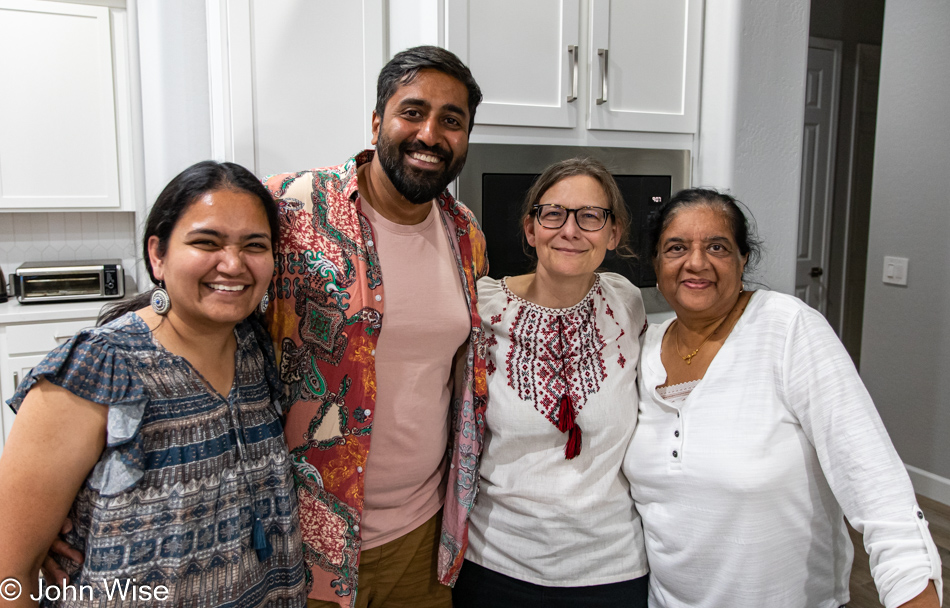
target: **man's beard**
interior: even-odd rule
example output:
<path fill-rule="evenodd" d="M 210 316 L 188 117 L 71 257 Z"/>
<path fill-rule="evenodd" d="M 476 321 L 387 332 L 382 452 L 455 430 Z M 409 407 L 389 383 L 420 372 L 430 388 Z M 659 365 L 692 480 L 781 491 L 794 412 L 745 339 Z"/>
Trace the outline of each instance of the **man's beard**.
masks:
<path fill-rule="evenodd" d="M 465 163 L 467 153 L 455 159 L 452 152 L 439 146 L 430 147 L 418 142 L 413 143 L 403 142 L 397 145 L 384 135 L 381 130 L 376 148 L 376 154 L 385 173 L 398 192 L 411 203 L 419 205 L 427 203 L 443 191 L 457 177 Z M 413 152 L 420 152 L 433 155 L 442 159 L 445 168 L 440 171 L 423 171 L 407 165 L 403 158 Z"/>

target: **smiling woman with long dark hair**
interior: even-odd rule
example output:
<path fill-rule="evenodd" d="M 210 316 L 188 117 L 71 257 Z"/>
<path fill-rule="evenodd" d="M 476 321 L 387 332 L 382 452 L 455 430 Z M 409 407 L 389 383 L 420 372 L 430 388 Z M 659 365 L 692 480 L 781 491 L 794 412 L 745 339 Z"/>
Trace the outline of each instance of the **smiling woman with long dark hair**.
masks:
<path fill-rule="evenodd" d="M 142 594 L 113 597 L 115 584 L 157 591 L 169 605 L 207 606 L 304 606 L 305 602 L 300 532 L 289 459 L 276 400 L 280 392 L 270 344 L 253 315 L 266 306 L 277 237 L 276 205 L 253 174 L 236 164 L 207 161 L 188 168 L 165 188 L 150 212 L 143 240 L 147 270 L 157 289 L 112 310 L 101 327 L 85 330 L 49 354 L 21 383 L 9 404 L 18 412 L 0 463 L 0 574 L 17 578 L 27 591 L 17 605 L 33 605 L 39 566 L 67 514 L 73 525 L 65 540 L 84 555 L 84 564 L 63 564 L 75 589 L 89 589 L 93 597 L 64 595 L 59 605 L 101 606 L 136 603 Z"/>

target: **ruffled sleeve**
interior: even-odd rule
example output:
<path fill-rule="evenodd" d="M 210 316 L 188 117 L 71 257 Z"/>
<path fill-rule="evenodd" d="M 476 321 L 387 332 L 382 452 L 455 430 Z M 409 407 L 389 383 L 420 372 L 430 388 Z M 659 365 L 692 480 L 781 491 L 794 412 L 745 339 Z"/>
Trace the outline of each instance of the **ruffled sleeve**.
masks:
<path fill-rule="evenodd" d="M 147 398 L 142 381 L 134 371 L 122 343 L 111 338 L 126 325 L 135 324 L 124 317 L 106 326 L 82 331 L 67 342 L 55 349 L 25 377 L 8 403 L 17 412 L 29 390 L 42 378 L 82 398 L 108 407 L 106 449 L 87 480 L 88 485 L 105 496 L 118 494 L 135 485 L 144 475 L 144 453 L 138 431 L 142 423 Z"/>
<path fill-rule="evenodd" d="M 486 317 L 496 313 L 503 307 L 504 301 L 504 292 L 501 286 L 501 281 L 487 276 L 477 280 L 477 288 L 479 312 L 484 324 Z"/>

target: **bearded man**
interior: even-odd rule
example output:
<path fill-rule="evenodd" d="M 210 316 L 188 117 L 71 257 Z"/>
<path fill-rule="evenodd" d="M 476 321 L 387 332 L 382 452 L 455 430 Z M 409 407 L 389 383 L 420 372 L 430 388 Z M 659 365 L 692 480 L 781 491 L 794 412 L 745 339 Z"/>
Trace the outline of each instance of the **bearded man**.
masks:
<path fill-rule="evenodd" d="M 417 47 L 397 54 L 380 72 L 372 124 L 374 151 L 366 150 L 339 166 L 271 176 L 264 182 L 280 204 L 281 238 L 268 321 L 285 387 L 286 435 L 294 465 L 310 591 L 309 606 L 451 607 L 450 586 L 457 576 L 467 544 L 467 518 L 475 497 L 485 401 L 485 361 L 479 349 L 480 323 L 476 307 L 475 280 L 487 272 L 483 236 L 470 211 L 444 190 L 463 167 L 480 91 L 468 68 L 454 54 L 437 47 Z"/>

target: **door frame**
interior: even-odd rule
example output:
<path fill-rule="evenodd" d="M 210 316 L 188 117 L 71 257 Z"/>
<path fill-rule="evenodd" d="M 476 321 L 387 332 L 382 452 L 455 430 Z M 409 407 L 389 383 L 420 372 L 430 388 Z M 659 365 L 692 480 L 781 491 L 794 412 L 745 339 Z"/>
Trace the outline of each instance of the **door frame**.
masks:
<path fill-rule="evenodd" d="M 836 155 L 838 140 L 838 124 L 840 108 L 841 70 L 844 41 L 815 37 L 809 37 L 808 49 L 812 48 L 830 51 L 833 53 L 833 69 L 831 87 L 831 106 L 826 165 L 825 169 L 826 181 L 824 188 L 824 195 L 826 203 L 824 211 L 823 231 L 821 236 L 822 244 L 822 257 L 820 266 L 824 269 L 824 275 L 818 283 L 817 288 L 824 291 L 824 295 L 819 294 L 818 301 L 825 300 L 823 315 L 827 315 L 827 298 L 833 290 L 829 287 L 834 279 L 830 274 L 831 246 L 833 209 L 835 205 Z M 799 244 L 802 239 L 802 231 L 806 229 L 806 224 L 800 220 L 796 237 Z M 805 193 L 803 187 L 800 193 L 800 219 L 801 217 L 801 202 Z M 799 283 L 798 264 L 796 260 L 796 287 Z M 803 181 L 807 171 L 802 167 Z M 803 99 L 803 104 L 807 103 L 808 99 Z M 805 159 L 804 153 L 802 159 L 803 163 Z M 804 121 L 801 126 L 804 130 Z"/>
<path fill-rule="evenodd" d="M 861 131 L 862 117 L 872 111 L 876 114 L 881 45 L 858 43 L 849 52 L 852 58 L 846 57 L 846 72 L 842 76 L 842 103 L 840 111 L 838 154 L 839 160 L 836 175 L 835 207 L 832 228 L 833 246 L 831 252 L 832 280 L 829 285 L 829 294 L 834 304 L 829 310 L 828 320 L 841 339 L 856 365 L 860 364 L 860 357 L 867 261 L 867 251 L 873 169 L 875 130 Z M 860 157 L 859 150 L 864 150 L 865 158 Z M 870 158 L 865 157 L 870 149 Z"/>

